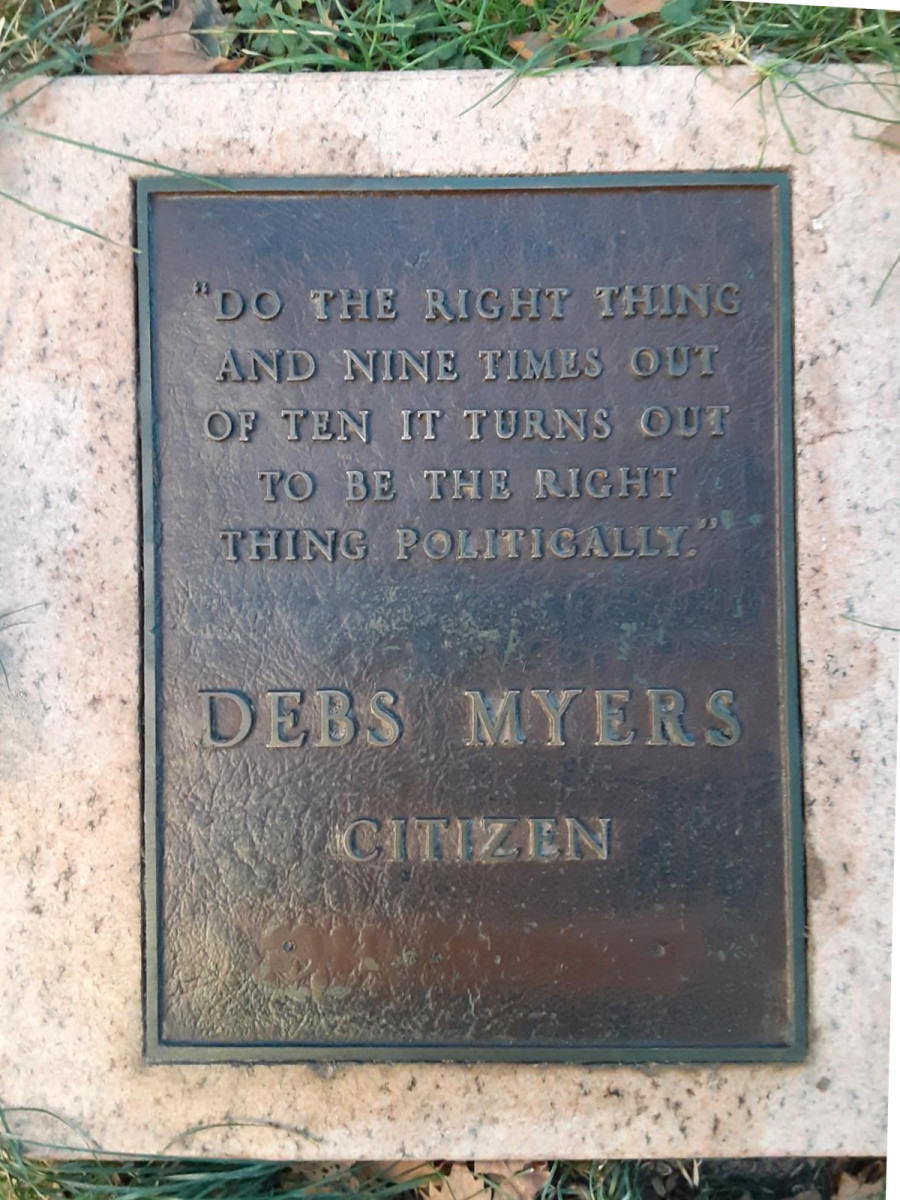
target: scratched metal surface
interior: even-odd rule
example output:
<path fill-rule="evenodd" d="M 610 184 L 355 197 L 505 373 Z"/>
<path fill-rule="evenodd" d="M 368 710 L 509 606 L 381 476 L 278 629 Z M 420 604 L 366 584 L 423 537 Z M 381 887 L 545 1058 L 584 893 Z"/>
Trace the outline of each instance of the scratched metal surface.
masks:
<path fill-rule="evenodd" d="M 243 1057 L 792 1058 L 802 1051 L 791 831 L 790 747 L 792 616 L 780 581 L 791 516 L 783 511 L 779 321 L 783 302 L 774 187 L 668 183 L 652 186 L 491 190 L 149 194 L 144 432 L 148 606 L 148 884 L 148 1055 L 163 1058 Z M 574 528 L 601 526 L 608 557 L 428 560 L 419 549 L 397 562 L 395 529 Z M 738 282 L 739 316 L 600 319 L 594 287 L 645 281 Z M 423 321 L 425 287 L 571 287 L 564 320 Z M 220 529 L 365 529 L 365 561 L 249 561 L 244 538 L 236 562 L 226 562 Z M 608 408 L 613 431 L 607 439 L 469 439 L 463 409 Z M 534 470 L 676 466 L 671 498 L 533 499 Z M 599 379 L 484 383 L 476 352 L 488 348 L 601 347 L 604 370 Z M 461 377 L 457 383 L 344 383 L 341 350 L 454 348 Z M 422 861 L 421 834 L 410 827 L 411 858 L 352 861 L 340 847 L 340 831 L 359 818 L 447 817 L 439 862 Z M 566 817 L 610 821 L 609 857 L 530 861 L 522 821 Z M 398 317 L 390 322 L 316 322 L 306 293 L 316 287 L 394 287 Z M 214 382 L 228 347 L 243 364 L 250 349 L 309 349 L 320 364 L 309 382 Z M 469 747 L 466 689 L 494 696 L 521 689 L 523 746 Z M 242 745 L 223 750 L 201 745 L 200 689 L 239 690 L 254 702 L 256 726 Z M 287 441 L 284 409 L 371 411 L 372 443 Z M 637 419 L 647 405 L 728 405 L 726 436 L 646 438 Z M 423 470 L 454 467 L 510 470 L 511 500 L 426 500 Z M 627 365 L 634 346 L 717 345 L 714 375 L 637 379 Z M 516 860 L 458 862 L 459 819 L 518 818 Z M 276 289 L 285 302 L 277 319 L 217 322 L 199 281 L 215 288 Z M 316 688 L 349 692 L 362 731 L 348 747 L 316 747 Z M 678 688 L 695 745 L 649 745 L 648 688 Z M 304 746 L 268 749 L 267 691 L 303 691 Z M 630 746 L 597 746 L 594 689 L 629 689 Z M 727 747 L 706 744 L 706 698 L 717 689 L 734 690 L 742 737 Z M 394 693 L 403 735 L 388 748 L 366 744 L 367 704 L 377 688 Z M 258 472 L 308 470 L 318 489 L 307 503 L 265 502 Z M 388 503 L 347 503 L 344 471 L 393 469 L 397 496 Z M 584 689 L 565 714 L 565 746 L 547 747 L 547 724 L 530 689 Z M 205 438 L 202 420 L 213 407 L 259 413 L 251 442 Z M 436 441 L 400 441 L 401 409 L 442 409 Z M 634 548 L 642 524 L 657 555 L 616 557 L 612 547 Z M 661 526 L 683 525 L 678 557 L 667 556 Z M 367 825 L 356 846 L 375 845 Z"/>

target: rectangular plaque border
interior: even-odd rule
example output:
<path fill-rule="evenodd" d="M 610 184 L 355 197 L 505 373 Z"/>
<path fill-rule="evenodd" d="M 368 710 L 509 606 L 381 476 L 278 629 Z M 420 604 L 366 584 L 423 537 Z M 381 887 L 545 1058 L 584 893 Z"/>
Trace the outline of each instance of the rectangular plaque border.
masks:
<path fill-rule="evenodd" d="M 801 1062 L 807 1051 L 806 930 L 799 674 L 798 661 L 794 444 L 793 438 L 792 277 L 790 173 L 785 170 L 726 170 L 526 176 L 276 177 L 208 177 L 183 174 L 135 179 L 139 410 L 137 459 L 140 491 L 140 561 L 142 794 L 143 1052 L 147 1064 L 205 1063 L 266 1064 L 326 1061 L 361 1062 L 486 1062 L 596 1064 Z M 162 847 L 158 832 L 157 666 L 155 553 L 157 545 L 151 325 L 151 204 L 155 195 L 184 193 L 379 192 L 546 190 L 723 187 L 759 187 L 771 190 L 779 310 L 777 390 L 778 426 L 777 498 L 780 506 L 776 568 L 779 591 L 781 737 L 787 821 L 786 831 L 787 943 L 791 1033 L 783 1043 L 713 1046 L 642 1044 L 589 1046 L 400 1044 L 304 1044 L 279 1042 L 203 1043 L 164 1040 L 160 1031 L 162 973 L 158 884 Z"/>

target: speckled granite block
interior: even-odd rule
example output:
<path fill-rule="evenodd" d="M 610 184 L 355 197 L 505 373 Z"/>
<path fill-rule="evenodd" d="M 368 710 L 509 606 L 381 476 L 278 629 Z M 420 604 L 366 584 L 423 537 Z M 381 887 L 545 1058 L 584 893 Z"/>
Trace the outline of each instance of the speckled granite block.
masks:
<path fill-rule="evenodd" d="M 0 946 L 0 1102 L 53 1109 L 109 1151 L 315 1158 L 501 1158 L 882 1153 L 886 1110 L 896 639 L 888 630 L 897 564 L 898 271 L 873 309 L 871 299 L 900 245 L 900 157 L 866 140 L 862 123 L 796 97 L 784 109 L 803 154 L 794 153 L 776 115 L 741 97 L 752 77 L 740 68 L 714 77 L 683 68 L 585 71 L 521 83 L 499 104 L 487 97 L 499 78 L 481 73 L 302 77 L 101 78 L 56 83 L 27 102 L 0 129 L 0 189 L 124 243 L 133 240 L 132 180 L 148 168 L 25 132 L 25 126 L 205 174 L 512 174 L 787 167 L 793 176 L 800 620 L 809 901 L 810 1052 L 803 1064 L 723 1067 L 311 1066 L 147 1066 L 142 1062 L 138 581 L 134 284 L 133 255 L 4 202 L 0 302 L 2 592 L 0 714 Z M 55 1141 L 71 1135 L 31 1114 L 13 1114 L 17 1129 Z"/>

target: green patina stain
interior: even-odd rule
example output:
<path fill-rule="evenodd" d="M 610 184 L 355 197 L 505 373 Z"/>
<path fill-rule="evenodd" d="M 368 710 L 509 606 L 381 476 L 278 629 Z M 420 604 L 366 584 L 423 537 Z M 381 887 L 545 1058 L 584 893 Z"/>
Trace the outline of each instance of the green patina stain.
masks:
<path fill-rule="evenodd" d="M 630 653 L 632 635 L 638 630 L 638 624 L 631 622 L 625 622 L 620 625 L 622 632 L 617 639 L 617 659 L 620 661 L 627 661 Z"/>

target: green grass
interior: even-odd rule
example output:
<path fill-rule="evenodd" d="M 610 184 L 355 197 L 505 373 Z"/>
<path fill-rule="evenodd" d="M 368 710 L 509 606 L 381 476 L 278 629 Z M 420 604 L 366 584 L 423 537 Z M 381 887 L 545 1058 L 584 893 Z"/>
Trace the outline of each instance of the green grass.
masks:
<path fill-rule="evenodd" d="M 353 1167 L 324 1164 L 289 1165 L 262 1161 L 225 1162 L 193 1159 L 170 1159 L 114 1160 L 97 1157 L 83 1157 L 67 1160 L 50 1160 L 24 1156 L 8 1139 L 0 1139 L 0 1199 L 5 1200 L 204 1200 L 266 1200 L 272 1196 L 284 1200 L 305 1200 L 314 1196 L 326 1200 L 355 1196 L 362 1200 L 387 1200 L 411 1194 L 408 1184 L 397 1184 L 378 1175 L 366 1176 Z"/>
<path fill-rule="evenodd" d="M 602 6 L 594 0 L 536 0 L 530 7 L 517 0 L 360 0 L 355 5 L 319 0 L 315 6 L 279 0 L 273 10 L 272 0 L 239 0 L 231 10 L 240 33 L 235 48 L 248 56 L 246 70 L 341 69 L 388 70 L 449 67 L 455 68 L 522 67 L 533 70 L 607 62 L 617 65 L 637 65 L 644 62 L 711 64 L 750 60 L 751 55 L 772 54 L 795 63 L 879 61 L 900 68 L 900 14 L 735 3 L 718 0 L 668 0 L 659 13 L 637 22 L 637 33 L 611 21 L 597 21 Z M 526 62 L 515 49 L 517 38 L 538 35 L 532 57 Z"/>
<path fill-rule="evenodd" d="M 243 58 L 242 71 L 465 69 L 500 68 L 543 70 L 605 62 L 622 66 L 650 62 L 695 64 L 754 63 L 770 73 L 775 65 L 876 62 L 900 70 L 900 13 L 732 2 L 728 0 L 668 0 L 659 13 L 638 20 L 636 29 L 600 18 L 600 0 L 237 0 L 222 0 L 226 24 L 222 34 L 229 55 Z M 87 28 L 94 25 L 122 43 L 140 18 L 166 8 L 155 0 L 0 0 L 0 88 L 38 73 L 61 75 L 90 71 Z M 533 51 L 527 59 L 518 52 L 522 38 Z"/>

